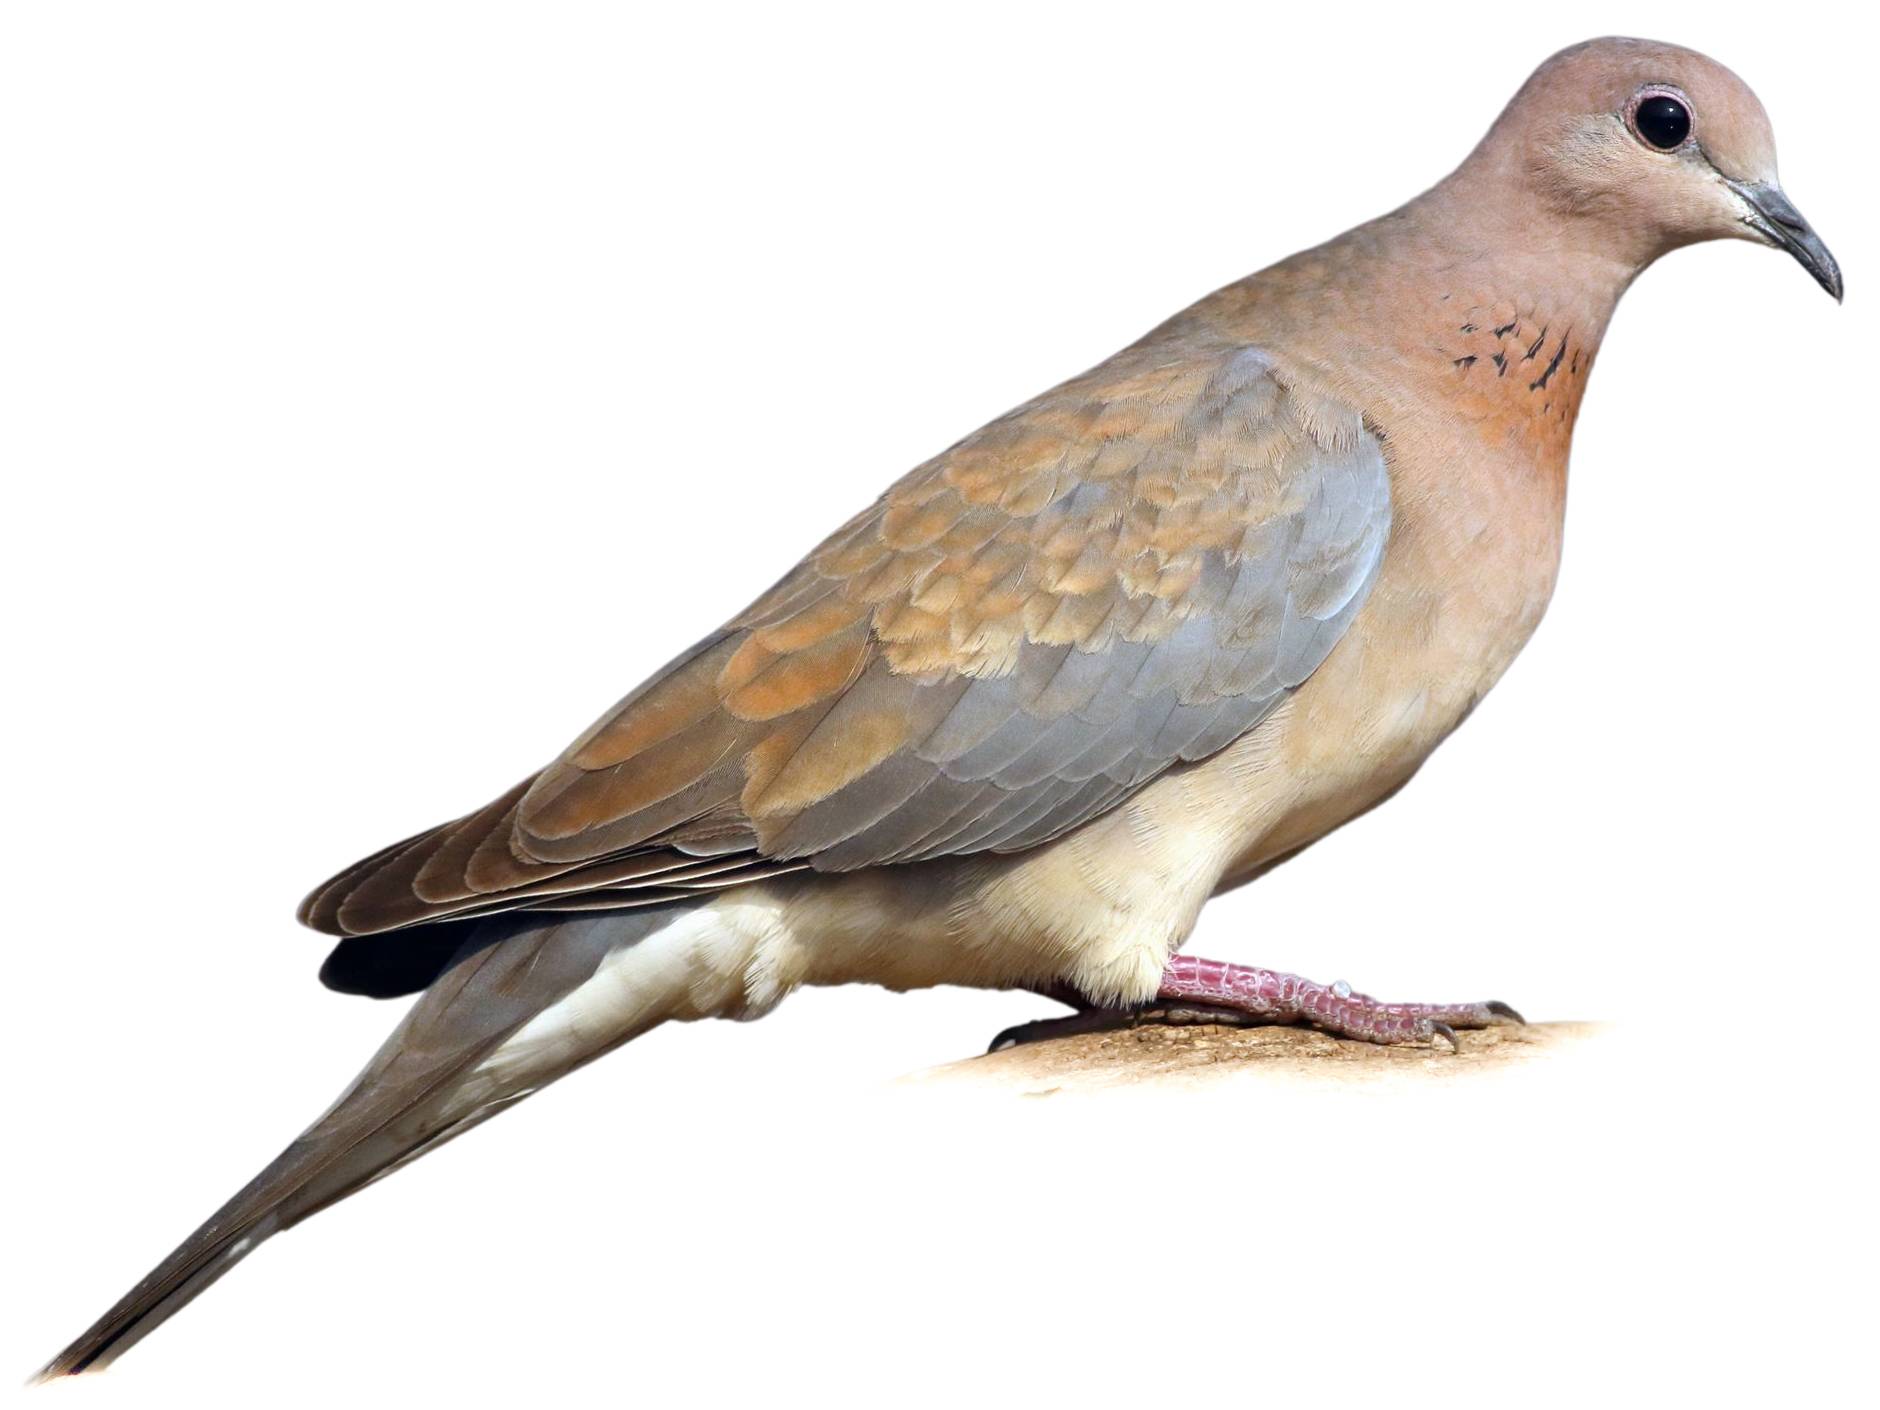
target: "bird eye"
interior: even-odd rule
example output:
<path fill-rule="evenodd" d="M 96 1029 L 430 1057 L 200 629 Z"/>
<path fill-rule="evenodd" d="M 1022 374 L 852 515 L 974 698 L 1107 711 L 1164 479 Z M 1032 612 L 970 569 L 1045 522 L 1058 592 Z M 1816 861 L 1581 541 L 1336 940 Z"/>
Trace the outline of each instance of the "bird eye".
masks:
<path fill-rule="evenodd" d="M 1636 104 L 1633 114 L 1633 128 L 1643 142 L 1660 151 L 1671 151 L 1682 145 L 1691 133 L 1692 121 L 1689 109 L 1679 98 L 1663 93 L 1647 95 Z"/>

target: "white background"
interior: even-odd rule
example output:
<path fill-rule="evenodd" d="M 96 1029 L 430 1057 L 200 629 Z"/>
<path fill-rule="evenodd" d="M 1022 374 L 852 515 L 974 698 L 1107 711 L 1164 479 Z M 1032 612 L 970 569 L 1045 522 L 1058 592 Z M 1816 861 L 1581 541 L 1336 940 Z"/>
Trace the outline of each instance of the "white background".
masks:
<path fill-rule="evenodd" d="M 1507 997 L 1534 1017 L 1612 1020 L 1610 1037 L 1507 1082 L 1368 1097 L 1240 1083 L 1205 1098 L 1039 1101 L 886 1088 L 1050 1007 L 1021 994 L 805 992 L 764 1023 L 666 1029 L 266 1249 L 105 1376 L 43 1390 L 44 1404 L 958 1404 L 1314 1401 L 1846 1403 L 1872 1319 L 1873 815 L 1874 209 L 1870 45 L 1795 6 L 1301 7 L 1156 4 L 651 10 L 409 5 L 15 6 L 0 37 L 0 466 L 5 478 L 8 1151 L 0 1380 L 24 1375 L 76 1333 L 329 1100 L 393 1022 L 395 1007 L 327 994 L 312 978 L 325 945 L 291 921 L 300 894 L 354 856 L 476 805 L 539 765 L 643 674 L 738 607 L 899 472 L 1214 287 L 1410 197 L 1458 161 L 1533 64 L 1564 43 L 1615 29 L 1680 40 L 1738 66 L 1774 114 L 1789 189 L 1851 271 L 1840 310 L 1788 259 L 1739 243 L 1681 253 L 1641 280 L 1614 326 L 1580 424 L 1566 564 L 1552 616 L 1500 689 L 1399 800 L 1205 915 L 1192 948 L 1416 998 Z"/>

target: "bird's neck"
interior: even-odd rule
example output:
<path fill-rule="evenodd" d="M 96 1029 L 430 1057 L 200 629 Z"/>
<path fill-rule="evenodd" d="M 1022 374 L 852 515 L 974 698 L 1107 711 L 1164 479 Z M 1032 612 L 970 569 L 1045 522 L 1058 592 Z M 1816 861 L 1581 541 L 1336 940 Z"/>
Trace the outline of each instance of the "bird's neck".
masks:
<path fill-rule="evenodd" d="M 1389 425 L 1414 433 L 1420 421 L 1459 427 L 1507 452 L 1507 460 L 1563 482 L 1570 438 L 1590 369 L 1618 301 L 1649 257 L 1600 245 L 1595 228 L 1572 220 L 1543 219 L 1507 200 L 1491 201 L 1459 174 L 1402 208 L 1231 286 L 1196 308 L 1234 336 L 1265 343 Z"/>

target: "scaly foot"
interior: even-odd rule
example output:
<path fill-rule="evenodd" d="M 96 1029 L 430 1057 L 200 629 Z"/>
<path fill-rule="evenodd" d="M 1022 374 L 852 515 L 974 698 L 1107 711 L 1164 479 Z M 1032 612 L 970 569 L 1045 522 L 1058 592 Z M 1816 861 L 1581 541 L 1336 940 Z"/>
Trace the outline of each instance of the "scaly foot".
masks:
<path fill-rule="evenodd" d="M 1063 1018 L 1033 1022 L 1004 1031 L 992 1042 L 991 1052 L 1037 1040 L 1149 1023 L 1310 1024 L 1339 1036 L 1382 1044 L 1426 1042 L 1440 1036 L 1456 1048 L 1455 1029 L 1525 1022 L 1512 1007 L 1497 1001 L 1463 1004 L 1384 1003 L 1353 990 L 1342 981 L 1326 986 L 1289 973 L 1178 955 L 1168 962 L 1156 1000 L 1141 1008 L 1113 1010 L 1089 1008 Z"/>
<path fill-rule="evenodd" d="M 1462 1004 L 1385 1003 L 1355 991 L 1341 981 L 1327 986 L 1287 973 L 1178 955 L 1166 967 L 1157 1001 L 1210 1004 L 1242 1013 L 1258 1022 L 1283 1023 L 1307 1022 L 1344 1037 L 1385 1044 L 1426 1041 L 1440 1034 L 1456 1047 L 1453 1029 L 1525 1022 L 1512 1007 L 1497 1001 Z"/>

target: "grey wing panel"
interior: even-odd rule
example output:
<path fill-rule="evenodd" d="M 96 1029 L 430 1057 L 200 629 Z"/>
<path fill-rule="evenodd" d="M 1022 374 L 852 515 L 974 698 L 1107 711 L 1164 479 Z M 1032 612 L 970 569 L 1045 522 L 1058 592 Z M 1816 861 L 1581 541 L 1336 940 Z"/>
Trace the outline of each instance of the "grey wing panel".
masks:
<path fill-rule="evenodd" d="M 1303 435 L 1287 448 L 1278 498 L 1286 510 L 1248 523 L 1237 544 L 1207 553 L 1185 619 L 1141 641 L 1114 633 L 1093 648 L 1026 641 L 1010 673 L 951 690 L 939 723 L 869 775 L 803 811 L 766 849 L 768 856 L 805 858 L 820 871 L 990 851 L 1011 852 L 1039 846 L 1097 816 L 1174 764 L 1207 758 L 1253 728 L 1320 667 L 1364 603 L 1381 564 L 1391 521 L 1389 480 L 1379 439 L 1363 428 L 1328 445 Z"/>

